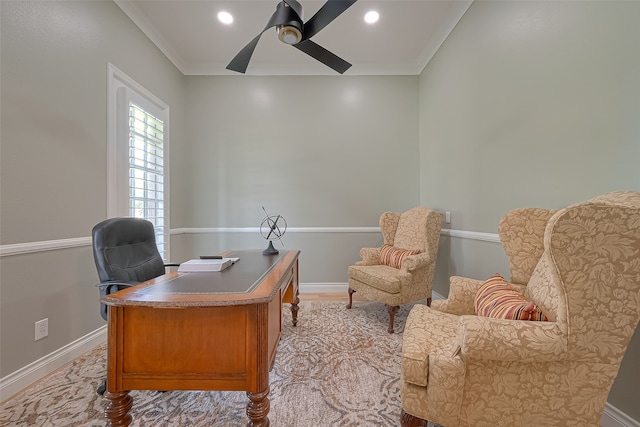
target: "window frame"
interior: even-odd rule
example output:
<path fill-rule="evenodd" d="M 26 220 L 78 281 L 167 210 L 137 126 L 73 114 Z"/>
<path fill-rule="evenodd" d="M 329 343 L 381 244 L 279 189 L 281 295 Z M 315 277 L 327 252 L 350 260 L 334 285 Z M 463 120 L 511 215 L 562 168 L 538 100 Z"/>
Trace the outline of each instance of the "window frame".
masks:
<path fill-rule="evenodd" d="M 161 253 L 165 261 L 170 259 L 170 197 L 169 184 L 170 110 L 169 106 L 112 64 L 108 62 L 108 99 L 107 122 L 107 217 L 130 217 L 129 200 L 130 193 L 129 182 L 129 101 L 133 102 L 154 116 L 163 121 L 163 170 L 164 230 L 163 235 L 164 249 Z"/>

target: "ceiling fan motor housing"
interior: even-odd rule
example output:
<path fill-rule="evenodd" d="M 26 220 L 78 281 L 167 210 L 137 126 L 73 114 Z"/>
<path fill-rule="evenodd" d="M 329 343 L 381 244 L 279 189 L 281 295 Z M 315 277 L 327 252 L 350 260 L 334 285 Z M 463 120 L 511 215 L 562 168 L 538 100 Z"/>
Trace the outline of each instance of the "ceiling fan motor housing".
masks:
<path fill-rule="evenodd" d="M 276 28 L 279 40 L 285 44 L 294 45 L 302 40 L 303 26 L 302 17 L 298 15 L 294 9 L 289 6 L 286 2 L 282 1 L 277 6 L 277 14 L 279 9 L 284 8 L 286 9 L 278 12 L 288 14 L 286 22 L 280 25 L 277 25 Z"/>

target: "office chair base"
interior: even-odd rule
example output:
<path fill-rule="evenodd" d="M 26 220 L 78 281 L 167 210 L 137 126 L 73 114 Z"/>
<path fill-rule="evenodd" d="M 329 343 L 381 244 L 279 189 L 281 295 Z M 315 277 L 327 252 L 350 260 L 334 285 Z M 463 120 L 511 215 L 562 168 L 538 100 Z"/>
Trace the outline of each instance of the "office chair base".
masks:
<path fill-rule="evenodd" d="M 106 390 L 106 380 L 107 379 L 103 380 L 99 387 L 97 389 L 97 394 L 101 396 L 103 396 Z"/>

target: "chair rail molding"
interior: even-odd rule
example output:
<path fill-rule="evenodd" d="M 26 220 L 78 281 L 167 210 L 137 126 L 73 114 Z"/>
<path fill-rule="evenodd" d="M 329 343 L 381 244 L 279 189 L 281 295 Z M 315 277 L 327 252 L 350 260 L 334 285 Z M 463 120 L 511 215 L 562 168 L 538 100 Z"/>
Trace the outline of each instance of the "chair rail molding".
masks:
<path fill-rule="evenodd" d="M 288 233 L 379 233 L 380 231 L 379 227 L 288 227 L 286 231 Z M 213 227 L 209 228 L 182 228 L 172 229 L 170 235 L 185 234 L 197 234 L 220 233 L 259 233 L 261 228 L 255 227 Z"/>
<path fill-rule="evenodd" d="M 91 245 L 91 237 L 78 237 L 80 238 L 75 238 L 41 241 L 4 245 L 0 245 L 0 257 L 23 254 L 47 251 L 65 249 Z"/>
<path fill-rule="evenodd" d="M 91 237 L 80 237 L 74 238 L 0 245 L 0 257 L 32 253 L 55 250 L 59 250 L 91 245 Z M 380 233 L 379 227 L 292 227 L 287 229 L 287 233 Z M 205 228 L 181 228 L 171 229 L 170 235 L 191 234 L 234 233 L 259 233 L 260 229 L 256 227 L 209 227 Z M 499 235 L 493 233 L 475 232 L 471 231 L 448 229 L 441 229 L 441 235 L 458 238 L 500 243 Z"/>
<path fill-rule="evenodd" d="M 446 236 L 467 239 L 485 241 L 489 242 L 500 243 L 500 239 L 498 234 L 494 233 L 477 232 L 460 230 L 450 229 L 441 229 L 441 236 Z"/>
<path fill-rule="evenodd" d="M 640 427 L 640 422 L 633 419 L 612 405 L 607 402 L 605 406 L 604 412 L 600 422 L 600 427 Z"/>

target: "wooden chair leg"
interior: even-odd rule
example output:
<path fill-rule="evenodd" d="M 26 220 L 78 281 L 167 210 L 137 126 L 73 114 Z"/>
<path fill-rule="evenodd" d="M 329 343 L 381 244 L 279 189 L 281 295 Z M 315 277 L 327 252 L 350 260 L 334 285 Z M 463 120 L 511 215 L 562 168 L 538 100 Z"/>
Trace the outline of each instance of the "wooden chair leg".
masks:
<path fill-rule="evenodd" d="M 347 309 L 351 309 L 352 307 L 352 296 L 356 291 L 349 287 L 348 290 L 349 298 L 349 302 L 347 306 L 346 307 Z"/>
<path fill-rule="evenodd" d="M 401 413 L 401 427 L 428 427 L 428 421 L 414 416 L 409 414 L 402 410 Z"/>
<path fill-rule="evenodd" d="M 429 306 L 431 306 L 432 298 L 430 297 L 428 298 L 427 299 L 427 306 L 431 307 Z"/>
<path fill-rule="evenodd" d="M 387 304 L 385 304 L 386 307 L 389 314 L 389 322 L 388 333 L 394 333 L 394 323 L 395 315 L 398 311 L 399 310 L 399 306 L 391 306 Z"/>

